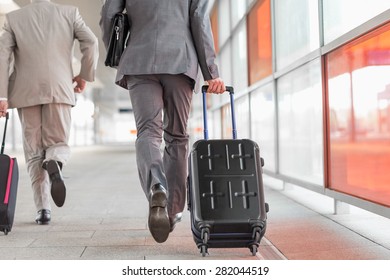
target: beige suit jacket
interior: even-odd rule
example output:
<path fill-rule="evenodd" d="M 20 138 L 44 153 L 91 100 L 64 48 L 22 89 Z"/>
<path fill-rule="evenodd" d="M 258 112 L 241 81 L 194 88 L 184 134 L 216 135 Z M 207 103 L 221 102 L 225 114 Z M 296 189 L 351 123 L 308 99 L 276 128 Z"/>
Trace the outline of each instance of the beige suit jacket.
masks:
<path fill-rule="evenodd" d="M 0 37 L 0 97 L 8 98 L 9 108 L 18 108 L 51 103 L 61 103 L 75 105 L 75 96 L 72 83 L 74 75 L 72 65 L 74 41 L 78 39 L 82 55 L 80 77 L 88 81 L 94 80 L 98 57 L 97 38 L 85 24 L 76 7 L 60 5 L 52 3 L 48 0 L 32 0 L 32 3 L 20 9 L 6 15 L 6 22 Z M 15 63 L 12 75 L 9 78 L 10 59 L 14 53 Z"/>

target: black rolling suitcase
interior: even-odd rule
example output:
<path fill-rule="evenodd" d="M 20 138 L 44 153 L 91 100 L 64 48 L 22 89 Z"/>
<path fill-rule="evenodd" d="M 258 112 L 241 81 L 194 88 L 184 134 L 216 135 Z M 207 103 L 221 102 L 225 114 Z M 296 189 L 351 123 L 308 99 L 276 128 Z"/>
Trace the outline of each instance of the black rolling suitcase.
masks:
<path fill-rule="evenodd" d="M 205 256 L 208 252 L 208 248 L 231 248 L 248 247 L 253 255 L 257 253 L 259 244 L 265 233 L 268 206 L 265 202 L 262 175 L 263 160 L 260 156 L 258 145 L 254 141 L 246 139 L 237 139 L 234 109 L 234 91 L 232 87 L 226 87 L 230 94 L 232 123 L 233 127 L 233 139 L 208 140 L 207 113 L 205 97 L 207 86 L 203 86 L 202 90 L 203 98 L 204 140 L 200 140 L 194 143 L 189 158 L 188 199 L 188 208 L 191 214 L 191 227 L 194 240 L 202 255 Z"/>
<path fill-rule="evenodd" d="M 6 236 L 11 231 L 13 223 L 16 204 L 17 189 L 19 176 L 18 169 L 18 164 L 16 159 L 4 154 L 4 151 L 6 132 L 9 115 L 7 112 L 2 143 L 0 157 L 0 231 L 3 231 Z"/>

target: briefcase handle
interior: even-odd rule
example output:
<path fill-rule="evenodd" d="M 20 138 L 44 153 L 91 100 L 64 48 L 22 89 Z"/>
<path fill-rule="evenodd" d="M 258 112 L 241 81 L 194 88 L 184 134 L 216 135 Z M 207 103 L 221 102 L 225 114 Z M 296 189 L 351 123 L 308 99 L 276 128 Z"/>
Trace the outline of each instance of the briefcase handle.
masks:
<path fill-rule="evenodd" d="M 0 154 L 4 154 L 5 141 L 7 128 L 8 121 L 9 117 L 9 113 L 7 112 L 5 117 L 5 121 L 4 132 L 1 146 L 1 150 Z"/>
<path fill-rule="evenodd" d="M 235 117 L 234 100 L 234 88 L 231 86 L 226 86 L 226 92 L 229 92 L 230 98 L 232 125 L 232 135 L 233 139 L 237 139 L 237 134 Z M 204 139 L 207 140 L 209 139 L 208 130 L 207 112 L 206 95 L 208 87 L 209 86 L 205 85 L 203 86 L 202 87 L 203 109 L 203 113 L 204 131 Z"/>

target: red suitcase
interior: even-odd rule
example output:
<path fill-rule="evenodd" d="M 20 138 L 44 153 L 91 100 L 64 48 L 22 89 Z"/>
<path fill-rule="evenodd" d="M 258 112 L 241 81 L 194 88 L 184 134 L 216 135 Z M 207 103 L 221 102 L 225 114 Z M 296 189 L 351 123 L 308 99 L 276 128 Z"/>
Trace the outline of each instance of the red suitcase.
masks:
<path fill-rule="evenodd" d="M 4 154 L 4 150 L 6 133 L 9 115 L 7 112 L 6 118 L 0 156 L 0 231 L 3 231 L 6 236 L 11 231 L 13 223 L 16 204 L 17 189 L 19 176 L 17 159 Z"/>

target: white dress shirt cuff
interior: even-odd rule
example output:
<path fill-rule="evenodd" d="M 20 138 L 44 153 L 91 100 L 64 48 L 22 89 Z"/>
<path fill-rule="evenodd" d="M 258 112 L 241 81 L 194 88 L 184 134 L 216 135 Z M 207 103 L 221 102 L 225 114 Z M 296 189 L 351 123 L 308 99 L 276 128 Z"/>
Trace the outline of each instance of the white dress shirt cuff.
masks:
<path fill-rule="evenodd" d="M 7 101 L 7 98 L 4 98 L 0 97 L 0 101 Z"/>

